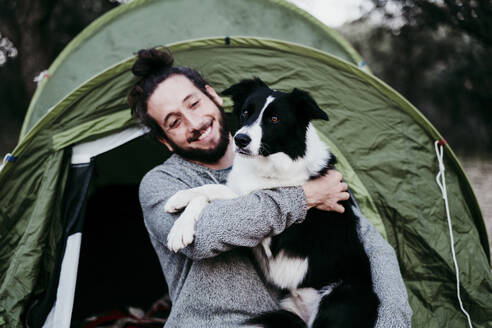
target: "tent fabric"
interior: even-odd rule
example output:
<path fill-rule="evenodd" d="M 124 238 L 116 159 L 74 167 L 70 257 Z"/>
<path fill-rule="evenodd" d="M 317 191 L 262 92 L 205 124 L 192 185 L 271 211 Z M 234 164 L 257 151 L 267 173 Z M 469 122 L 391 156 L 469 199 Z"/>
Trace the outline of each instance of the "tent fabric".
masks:
<path fill-rule="evenodd" d="M 117 7 L 95 21 L 73 40 L 58 57 L 48 70 L 49 79 L 44 79 L 38 87 L 27 112 L 21 134 L 22 139 L 39 119 L 67 94 L 94 75 L 123 60 L 139 49 L 193 39 L 214 36 L 236 35 L 273 38 L 304 44 L 324 51 L 355 64 L 363 63 L 361 58 L 348 42 L 332 29 L 326 26 L 304 11 L 283 0 L 255 0 L 241 1 L 219 0 L 135 0 L 130 3 Z"/>
<path fill-rule="evenodd" d="M 434 141 L 443 138 L 414 107 L 384 83 L 347 62 L 318 50 L 291 43 L 266 39 L 232 37 L 227 44 L 223 38 L 203 39 L 171 45 L 177 64 L 191 66 L 198 69 L 216 90 L 222 90 L 241 79 L 258 76 L 273 88 L 288 91 L 295 87 L 309 91 L 329 116 L 330 121 L 315 124 L 322 137 L 332 145 L 333 152 L 342 159 L 340 168 L 350 185 L 360 185 L 355 192 L 363 209 L 395 248 L 414 312 L 413 327 L 462 327 L 467 323 L 457 304 L 454 271 L 444 205 L 439 188 L 435 182 L 438 166 L 434 151 Z M 8 322 L 10 328 L 21 326 L 20 317 L 30 301 L 43 293 L 46 286 L 45 278 L 53 272 L 55 247 L 61 232 L 60 205 L 69 164 L 67 160 L 70 147 L 77 143 L 93 140 L 135 126 L 126 104 L 126 94 L 135 80 L 129 70 L 134 62 L 132 58 L 110 68 L 90 80 L 62 99 L 25 137 L 12 154 L 19 159 L 14 163 L 8 162 L 0 173 L 0 320 Z M 446 178 L 461 280 L 461 295 L 475 327 L 488 327 L 492 315 L 492 277 L 490 272 L 487 236 L 479 208 L 470 185 L 449 145 L 445 145 Z M 59 143 L 55 137 L 62 134 L 71 131 Z"/>
<path fill-rule="evenodd" d="M 68 167 L 64 150 L 54 153 L 44 153 L 38 159 L 27 163 L 21 161 L 21 170 L 13 172 L 15 175 L 6 181 L 8 174 L 8 164 L 1 170 L 0 187 L 1 191 L 0 222 L 0 317 L 0 321 L 6 321 L 8 327 L 16 327 L 21 326 L 20 318 L 24 311 L 22 307 L 27 301 L 26 296 L 43 292 L 52 272 L 56 254 L 57 242 L 62 234 L 61 227 L 62 199 L 61 195 L 67 175 Z M 36 148 L 31 149 L 35 155 Z"/>

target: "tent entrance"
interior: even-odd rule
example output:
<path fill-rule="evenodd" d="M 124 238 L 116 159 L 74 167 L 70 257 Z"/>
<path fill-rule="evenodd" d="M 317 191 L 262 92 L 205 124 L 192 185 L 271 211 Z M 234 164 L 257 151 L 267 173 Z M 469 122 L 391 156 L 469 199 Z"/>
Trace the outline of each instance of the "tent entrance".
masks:
<path fill-rule="evenodd" d="M 82 321 L 88 317 L 131 306 L 147 310 L 158 299 L 166 294 L 166 286 L 158 260 L 152 247 L 145 228 L 138 200 L 138 185 L 118 185 L 114 184 L 96 188 L 88 199 L 81 243 L 79 264 L 72 316 L 72 324 Z"/>
<path fill-rule="evenodd" d="M 144 174 L 155 166 L 163 162 L 170 155 L 163 146 L 156 143 L 146 136 L 140 136 L 112 150 L 99 155 L 92 159 L 94 170 L 89 189 L 81 243 L 79 264 L 72 316 L 72 326 L 87 317 L 130 306 L 146 310 L 158 299 L 167 294 L 167 288 L 158 259 L 150 242 L 144 223 L 138 197 L 138 185 Z"/>
<path fill-rule="evenodd" d="M 112 310 L 123 310 L 130 306 L 147 310 L 157 300 L 167 294 L 167 288 L 158 259 L 150 242 L 144 223 L 138 197 L 138 185 L 144 174 L 155 166 L 161 163 L 169 156 L 169 152 L 161 145 L 144 135 L 146 130 L 131 128 L 110 136 L 76 146 L 72 150 L 71 167 L 66 192 L 67 203 L 65 213 L 64 239 L 60 248 L 60 257 L 56 271 L 60 273 L 55 278 L 47 295 L 32 312 L 31 327 L 80 327 L 87 317 L 100 315 Z"/>

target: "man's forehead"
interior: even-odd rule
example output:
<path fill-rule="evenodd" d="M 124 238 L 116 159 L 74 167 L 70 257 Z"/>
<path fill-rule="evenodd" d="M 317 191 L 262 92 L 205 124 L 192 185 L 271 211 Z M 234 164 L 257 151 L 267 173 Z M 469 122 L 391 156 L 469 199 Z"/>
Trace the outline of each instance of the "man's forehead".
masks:
<path fill-rule="evenodd" d="M 182 75 L 173 75 L 160 83 L 154 91 L 149 99 L 149 105 L 174 110 L 189 98 L 198 95 L 200 91 L 188 78 Z"/>

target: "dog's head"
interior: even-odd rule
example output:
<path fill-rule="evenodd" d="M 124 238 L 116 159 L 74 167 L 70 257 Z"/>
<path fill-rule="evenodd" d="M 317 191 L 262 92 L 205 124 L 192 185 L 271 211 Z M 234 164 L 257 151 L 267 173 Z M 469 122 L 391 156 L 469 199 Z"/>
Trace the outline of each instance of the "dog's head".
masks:
<path fill-rule="evenodd" d="M 268 156 L 275 153 L 282 152 L 294 160 L 305 155 L 306 149 L 306 134 L 310 121 L 316 119 L 328 120 L 327 114 L 321 110 L 313 98 L 306 92 L 295 88 L 289 93 L 272 90 L 259 78 L 244 80 L 230 87 L 222 92 L 223 95 L 231 96 L 234 103 L 234 112 L 239 118 L 240 127 L 234 137 L 237 153 L 247 156 Z"/>

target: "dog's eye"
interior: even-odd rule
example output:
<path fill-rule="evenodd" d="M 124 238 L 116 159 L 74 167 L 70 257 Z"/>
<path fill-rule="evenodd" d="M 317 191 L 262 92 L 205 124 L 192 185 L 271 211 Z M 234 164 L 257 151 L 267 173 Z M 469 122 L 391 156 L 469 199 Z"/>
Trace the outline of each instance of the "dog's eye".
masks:
<path fill-rule="evenodd" d="M 279 118 L 276 116 L 272 116 L 270 119 L 271 122 L 273 123 L 277 123 L 279 122 Z"/>

